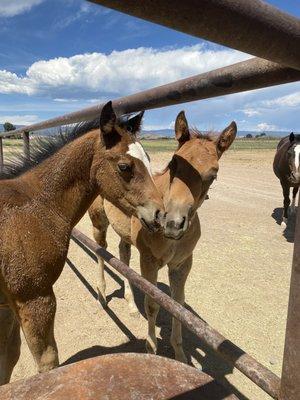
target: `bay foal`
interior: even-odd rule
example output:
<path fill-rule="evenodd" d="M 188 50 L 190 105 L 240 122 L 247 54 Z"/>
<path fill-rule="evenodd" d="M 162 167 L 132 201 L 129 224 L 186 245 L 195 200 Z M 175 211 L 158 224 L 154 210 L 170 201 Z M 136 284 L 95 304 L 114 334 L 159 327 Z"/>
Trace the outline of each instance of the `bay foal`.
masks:
<path fill-rule="evenodd" d="M 180 112 L 175 122 L 175 135 L 178 142 L 178 147 L 166 169 L 154 176 L 154 182 L 162 194 L 166 212 L 163 232 L 159 231 L 150 235 L 142 226 L 139 220 L 134 217 L 127 216 L 119 209 L 99 196 L 88 210 L 93 224 L 95 240 L 102 246 L 106 248 L 106 231 L 110 223 L 121 239 L 119 246 L 120 252 L 120 259 L 129 265 L 131 245 L 136 246 L 140 253 L 141 275 L 156 285 L 158 272 L 164 265 L 168 265 L 169 271 L 169 279 L 172 298 L 182 304 L 184 303 L 184 286 L 192 265 L 193 251 L 201 235 L 200 223 L 197 211 L 206 197 L 209 187 L 217 176 L 219 166 L 218 161 L 224 151 L 230 147 L 236 135 L 237 125 L 233 122 L 215 139 L 196 131 L 190 132 L 184 112 Z M 155 325 L 159 307 L 152 299 L 145 296 L 145 310 L 148 321 L 148 334 L 146 344 L 147 350 L 152 353 L 157 353 L 157 341 L 155 331 Z M 173 317 L 172 324 L 171 343 L 174 349 L 176 359 L 185 362 L 186 358 L 182 346 L 181 323 Z M 103 260 L 99 258 L 99 278 L 98 287 L 99 299 L 105 303 L 105 282 L 103 270 L 104 266 Z M 132 311 L 136 311 L 133 296 L 126 281 L 125 288 L 125 296 Z"/>
<path fill-rule="evenodd" d="M 292 133 L 288 136 L 282 138 L 278 144 L 273 164 L 273 171 L 280 181 L 282 188 L 284 200 L 283 201 L 283 213 L 281 226 L 286 229 L 288 218 L 288 213 L 290 202 L 290 188 L 293 187 L 291 210 L 292 214 L 295 210 L 295 202 L 300 183 L 300 135 L 296 135 Z"/>
<path fill-rule="evenodd" d="M 128 131 L 135 132 L 139 129 L 142 113 L 126 122 L 118 122 L 110 101 L 102 110 L 99 129 L 99 119 L 88 123 L 79 124 L 68 136 L 48 140 L 42 138 L 38 145 L 33 145 L 30 160 L 17 160 L 5 169 L 0 182 L 0 255 L 1 259 L 0 282 L 0 301 L 2 305 L 0 312 L 0 384 L 8 382 L 20 353 L 20 325 L 24 333 L 28 345 L 40 372 L 49 370 L 58 365 L 58 354 L 54 334 L 54 320 L 56 309 L 56 301 L 52 286 L 61 274 L 66 258 L 72 229 L 82 217 L 99 193 L 120 208 L 128 217 L 133 214 L 139 217 L 144 225 L 153 230 L 157 228 L 159 212 L 163 207 L 161 197 L 150 176 L 145 154 L 141 146 Z"/>

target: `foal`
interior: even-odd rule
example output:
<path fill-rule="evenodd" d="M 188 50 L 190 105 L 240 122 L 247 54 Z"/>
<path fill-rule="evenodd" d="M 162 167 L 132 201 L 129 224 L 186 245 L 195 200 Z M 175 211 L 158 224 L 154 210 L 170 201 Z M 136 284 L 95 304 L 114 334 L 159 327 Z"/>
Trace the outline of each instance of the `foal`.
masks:
<path fill-rule="evenodd" d="M 175 122 L 175 135 L 178 142 L 178 147 L 169 164 L 164 171 L 154 176 L 154 182 L 162 194 L 166 212 L 164 227 L 164 232 L 160 231 L 150 235 L 135 217 L 130 218 L 119 209 L 110 203 L 98 197 L 89 209 L 89 213 L 94 227 L 94 238 L 102 246 L 106 246 L 106 233 L 109 222 L 121 238 L 119 246 L 120 252 L 120 259 L 129 265 L 131 245 L 136 246 L 140 253 L 140 264 L 142 276 L 156 285 L 158 272 L 164 265 L 168 265 L 171 297 L 184 305 L 184 286 L 192 265 L 192 259 L 193 251 L 201 235 L 200 224 L 197 211 L 206 197 L 209 187 L 217 176 L 218 168 L 218 161 L 224 151 L 230 147 L 236 135 L 236 125 L 233 121 L 215 140 L 207 135 L 203 135 L 197 131 L 190 132 L 184 112 L 180 112 Z M 145 310 L 148 321 L 148 334 L 146 344 L 147 350 L 152 353 L 157 353 L 157 341 L 155 333 L 155 325 L 159 307 L 152 299 L 145 296 Z M 176 359 L 186 363 L 186 359 L 182 346 L 181 323 L 173 317 L 172 326 L 171 343 L 174 349 Z M 105 302 L 105 283 L 103 271 L 103 260 L 99 259 L 100 270 L 98 287 L 99 299 Z M 126 281 L 125 286 L 125 296 L 132 310 L 136 309 L 131 291 Z"/>
<path fill-rule="evenodd" d="M 0 272 L 0 302 L 2 306 L 0 310 L 0 384 L 8 382 L 20 353 L 20 326 L 22 327 L 27 343 L 36 362 L 39 372 L 50 370 L 59 365 L 57 348 L 54 336 L 54 320 L 56 309 L 56 301 L 52 286 L 61 274 L 67 255 L 71 231 L 87 210 L 99 193 L 121 209 L 129 217 L 133 214 L 139 217 L 144 225 L 153 230 L 157 228 L 157 221 L 160 211 L 163 207 L 161 197 L 149 174 L 149 167 L 146 156 L 141 146 L 128 131 L 136 132 L 140 126 L 142 113 L 126 122 L 118 122 L 110 101 L 104 107 L 101 114 L 99 131 L 99 119 L 91 122 L 80 124 L 67 136 L 54 139 L 42 139 L 37 146 L 33 147 L 30 160 L 20 160 L 8 166 L 0 181 L 0 255 L 1 259 Z"/>
<path fill-rule="evenodd" d="M 290 188 L 293 187 L 293 191 L 291 211 L 295 212 L 295 202 L 300 183 L 300 135 L 296 135 L 292 132 L 290 135 L 281 139 L 278 144 L 276 153 L 274 158 L 273 167 L 274 172 L 280 181 L 282 187 L 284 200 L 283 204 L 284 206 L 281 226 L 286 229 L 288 217 L 288 210 L 290 203 Z"/>

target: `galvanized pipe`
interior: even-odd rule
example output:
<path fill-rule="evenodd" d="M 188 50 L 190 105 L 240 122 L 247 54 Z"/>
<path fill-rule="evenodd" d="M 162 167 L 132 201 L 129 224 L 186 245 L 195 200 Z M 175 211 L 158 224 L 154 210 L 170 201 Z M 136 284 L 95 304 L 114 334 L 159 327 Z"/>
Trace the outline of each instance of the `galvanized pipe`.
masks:
<path fill-rule="evenodd" d="M 283 361 L 282 377 L 280 395 L 280 399 L 285 400 L 299 400 L 300 394 L 300 210 L 300 197 L 299 199 L 294 240 L 294 250 L 291 276 L 289 302 L 288 311 L 286 331 L 284 356 Z"/>
<path fill-rule="evenodd" d="M 93 2 L 170 28 L 258 56 L 300 70 L 300 20 L 260 0 L 186 0 L 182 1 L 166 0 L 90 0 Z"/>
<path fill-rule="evenodd" d="M 241 62 L 174 82 L 114 100 L 113 105 L 119 114 L 134 112 L 138 111 L 163 107 L 197 100 L 210 98 L 255 89 L 292 82 L 300 80 L 300 72 L 291 68 L 286 67 L 282 67 L 277 64 L 262 59 L 254 58 L 247 61 Z M 94 106 L 51 119 L 22 128 L 15 130 L 14 134 L 21 133 L 25 130 L 29 132 L 91 119 L 100 115 L 103 104 L 99 104 Z M 8 134 L 1 134 L 0 137 L 4 137 Z"/>
<path fill-rule="evenodd" d="M 175 301 L 155 286 L 142 277 L 126 265 L 77 229 L 75 227 L 72 232 L 72 239 L 81 243 L 103 259 L 131 282 L 135 286 L 154 300 L 165 309 L 173 316 L 183 323 L 185 326 L 219 354 L 228 362 L 238 369 L 273 398 L 278 399 L 280 380 L 277 376 L 257 361 L 219 333 L 184 307 Z"/>

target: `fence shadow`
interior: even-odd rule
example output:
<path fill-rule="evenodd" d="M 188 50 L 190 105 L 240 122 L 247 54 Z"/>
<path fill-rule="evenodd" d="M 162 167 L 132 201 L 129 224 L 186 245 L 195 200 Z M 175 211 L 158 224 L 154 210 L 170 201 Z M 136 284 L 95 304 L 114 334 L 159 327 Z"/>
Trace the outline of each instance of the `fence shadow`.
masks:
<path fill-rule="evenodd" d="M 245 396 L 227 380 L 226 376 L 232 373 L 233 367 L 221 358 L 195 335 L 183 326 L 183 340 L 185 353 L 191 366 L 195 366 L 193 363 L 193 359 L 201 365 L 201 370 L 215 379 L 219 382 L 233 394 L 234 394 L 241 400 L 250 400 Z M 114 347 L 95 346 L 79 351 L 61 365 L 65 365 L 88 358 L 101 355 L 125 352 L 130 352 L 145 353 L 145 341 L 136 337 L 124 323 L 119 318 L 108 305 L 104 310 L 128 338 L 128 342 Z M 158 355 L 171 358 L 174 358 L 173 350 L 170 344 L 171 326 L 171 315 L 161 307 L 156 324 L 160 329 L 160 333 L 161 339 L 158 337 Z M 121 287 L 108 296 L 108 300 L 114 297 L 124 298 L 124 281 L 109 268 L 106 265 L 105 270 Z M 74 264 L 68 259 L 67 263 L 92 296 L 97 300 L 97 294 L 91 285 L 78 270 Z M 141 315 L 145 318 L 144 307 L 144 294 L 138 289 L 134 287 L 134 294 L 135 302 Z M 169 286 L 159 281 L 158 288 L 170 296 Z M 186 308 L 199 318 L 203 320 L 188 304 L 184 304 Z M 97 260 L 93 253 L 81 245 L 81 246 L 95 261 Z"/>
<path fill-rule="evenodd" d="M 296 222 L 297 208 L 296 206 L 296 212 L 292 214 L 290 212 L 288 219 L 287 226 L 283 231 L 282 233 L 283 237 L 288 241 L 286 242 L 294 243 L 294 238 Z M 282 221 L 283 209 L 284 208 L 280 207 L 274 209 L 271 215 L 278 225 L 280 225 Z"/>

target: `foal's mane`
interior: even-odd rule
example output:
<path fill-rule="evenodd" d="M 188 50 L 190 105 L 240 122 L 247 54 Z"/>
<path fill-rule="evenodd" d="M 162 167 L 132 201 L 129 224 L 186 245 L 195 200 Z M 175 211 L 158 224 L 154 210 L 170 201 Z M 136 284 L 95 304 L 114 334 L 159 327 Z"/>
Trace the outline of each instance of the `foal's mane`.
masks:
<path fill-rule="evenodd" d="M 35 136 L 33 143 L 30 143 L 30 155 L 28 159 L 23 153 L 12 152 L 8 157 L 0 173 L 0 180 L 7 179 L 12 179 L 21 175 L 36 166 L 55 153 L 64 146 L 74 140 L 95 129 L 100 129 L 100 117 L 92 120 L 79 123 L 63 132 L 61 128 L 58 128 L 58 133 L 53 136 Z"/>
<path fill-rule="evenodd" d="M 210 142 L 215 140 L 215 137 L 217 133 L 213 131 L 210 131 L 206 133 L 203 133 L 196 128 L 195 129 L 194 127 L 189 130 L 190 134 L 190 137 L 193 138 L 204 139 L 202 140 L 210 141 Z"/>

